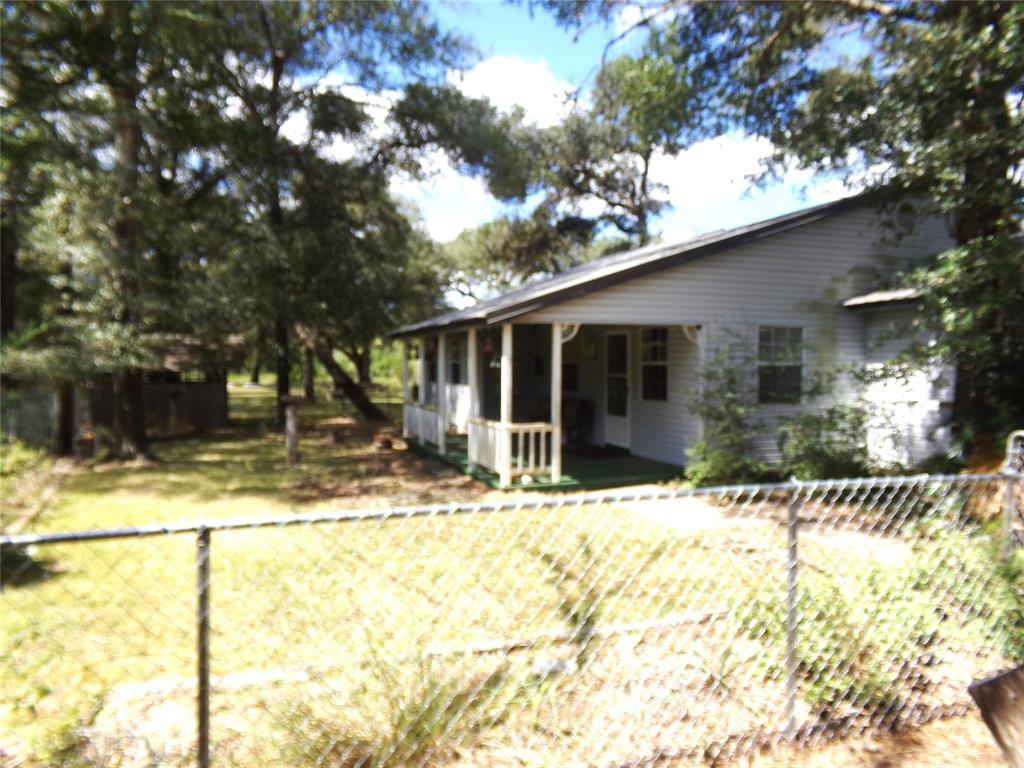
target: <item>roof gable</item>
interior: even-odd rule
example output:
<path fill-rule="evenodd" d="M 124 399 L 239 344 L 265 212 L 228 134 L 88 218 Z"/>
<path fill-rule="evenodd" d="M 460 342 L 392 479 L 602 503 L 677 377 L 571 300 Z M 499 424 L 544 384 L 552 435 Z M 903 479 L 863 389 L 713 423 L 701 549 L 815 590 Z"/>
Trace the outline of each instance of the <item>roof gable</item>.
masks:
<path fill-rule="evenodd" d="M 425 321 L 404 326 L 390 335 L 395 338 L 416 335 L 431 331 L 451 330 L 476 325 L 501 323 L 522 315 L 633 279 L 804 226 L 865 205 L 875 199 L 875 193 L 869 192 L 726 231 L 717 231 L 683 242 L 653 245 L 607 256 L 544 279 L 534 281 L 514 290 L 464 309 L 440 315 Z"/>

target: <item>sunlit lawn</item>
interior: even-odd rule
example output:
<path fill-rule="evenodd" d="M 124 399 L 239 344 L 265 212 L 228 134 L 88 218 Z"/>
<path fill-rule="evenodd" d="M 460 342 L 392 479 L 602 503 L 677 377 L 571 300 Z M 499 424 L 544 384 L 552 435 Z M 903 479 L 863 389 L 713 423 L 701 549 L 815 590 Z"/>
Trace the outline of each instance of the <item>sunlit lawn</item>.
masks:
<path fill-rule="evenodd" d="M 729 616 L 722 625 L 693 625 L 697 644 L 648 651 L 655 674 L 691 675 L 686 665 L 698 664 L 698 682 L 730 666 L 734 686 L 765 698 L 763 712 L 777 706 L 777 692 L 763 675 L 782 665 L 784 643 L 776 625 L 785 594 L 785 530 L 766 520 L 737 528 L 678 528 L 664 518 L 613 508 L 571 508 L 216 532 L 212 535 L 212 661 L 215 752 L 247 765 L 316 762 L 300 739 L 315 738 L 307 708 L 319 701 L 351 730 L 368 727 L 394 704 L 380 678 L 381 663 L 412 675 L 425 655 L 564 631 L 580 653 L 590 629 L 695 614 Z M 163 743 L 156 761 L 187 762 L 194 735 L 196 537 L 184 535 L 40 547 L 35 555 L 47 569 L 38 579 L 5 589 L 0 644 L 0 748 L 21 757 L 33 752 L 42 764 L 67 764 L 83 755 L 83 735 L 122 733 L 132 744 Z M 74 471 L 34 530 L 86 529 L 166 521 L 273 515 L 337 507 L 480 497 L 483 487 L 399 451 L 375 453 L 370 436 L 333 402 L 305 408 L 302 467 L 287 469 L 280 435 L 268 428 L 271 402 L 269 390 L 232 389 L 233 428 L 220 435 L 158 444 L 159 463 L 144 466 L 98 465 Z M 800 649 L 808 665 L 844 650 L 854 659 L 917 652 L 903 642 L 909 620 L 938 628 L 942 595 L 960 591 L 971 602 L 990 584 L 982 562 L 968 564 L 974 579 L 965 584 L 913 586 L 919 570 L 944 573 L 966 558 L 965 540 L 950 536 L 877 578 L 878 564 L 858 556 L 837 559 L 837 543 L 807 542 L 802 551 L 817 564 L 805 584 L 809 600 L 820 590 L 822 616 L 839 594 L 850 595 L 852 624 L 841 614 L 814 630 L 837 647 Z M 699 687 L 696 692 L 724 713 L 748 719 L 737 724 L 711 718 L 701 734 L 765 725 L 749 718 L 756 705 L 738 706 Z M 878 606 L 877 593 L 899 609 L 858 628 L 860 604 Z M 976 624 L 971 646 L 989 642 L 989 623 Z M 567 691 L 585 705 L 588 690 L 566 677 Z M 577 749 L 597 748 L 585 731 L 573 732 Z M 539 644 L 540 660 L 565 655 Z M 864 650 L 846 648 L 854 635 L 864 637 Z M 485 658 L 446 670 L 463 674 Z M 288 718 L 306 712 L 299 727 Z"/>

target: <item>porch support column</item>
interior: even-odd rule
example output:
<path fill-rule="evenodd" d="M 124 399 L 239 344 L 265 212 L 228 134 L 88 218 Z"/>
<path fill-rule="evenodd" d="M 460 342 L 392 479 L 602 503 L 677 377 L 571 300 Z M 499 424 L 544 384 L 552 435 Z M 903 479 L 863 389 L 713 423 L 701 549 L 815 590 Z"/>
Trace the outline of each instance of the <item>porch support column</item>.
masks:
<path fill-rule="evenodd" d="M 425 335 L 420 341 L 420 369 L 417 373 L 420 380 L 420 390 L 417 398 L 420 402 L 420 406 L 426 406 L 427 402 L 427 338 Z M 421 410 L 417 410 L 416 417 L 416 437 L 422 446 L 427 440 L 423 437 L 423 424 L 424 412 Z"/>
<path fill-rule="evenodd" d="M 553 484 L 561 481 L 562 467 L 561 414 L 562 408 L 562 324 L 556 322 L 551 325 L 552 336 L 551 357 L 551 392 L 550 397 L 551 409 L 550 420 L 552 425 L 550 463 L 550 477 Z"/>
<path fill-rule="evenodd" d="M 427 342 L 426 337 L 422 337 L 419 341 L 418 350 L 418 359 L 419 363 L 418 378 L 419 383 L 418 396 L 418 401 L 421 406 L 427 404 L 427 394 L 428 382 L 426 352 L 426 346 Z"/>
<path fill-rule="evenodd" d="M 500 422 L 504 427 L 512 422 L 513 365 L 513 328 L 512 324 L 507 323 L 502 326 L 502 335 L 500 369 Z M 512 441 L 511 432 L 506 429 L 501 429 L 500 436 L 499 482 L 502 487 L 511 485 L 512 473 Z"/>
<path fill-rule="evenodd" d="M 403 438 L 408 438 L 409 434 L 409 426 L 407 422 L 406 405 L 410 402 L 409 361 L 410 353 L 408 340 L 402 340 L 402 410 L 403 416 L 402 423 L 403 433 Z"/>
<path fill-rule="evenodd" d="M 447 373 L 446 348 L 446 336 L 443 332 L 438 335 L 437 350 L 437 374 L 436 378 L 437 394 L 437 446 L 441 454 L 446 452 L 447 408 L 447 389 L 446 385 Z"/>
<path fill-rule="evenodd" d="M 468 466 L 470 470 L 474 469 L 474 458 L 476 454 L 476 431 L 473 421 L 479 414 L 479 381 L 477 335 L 476 328 L 470 328 L 467 332 L 467 375 L 469 387 L 469 423 L 467 435 Z"/>

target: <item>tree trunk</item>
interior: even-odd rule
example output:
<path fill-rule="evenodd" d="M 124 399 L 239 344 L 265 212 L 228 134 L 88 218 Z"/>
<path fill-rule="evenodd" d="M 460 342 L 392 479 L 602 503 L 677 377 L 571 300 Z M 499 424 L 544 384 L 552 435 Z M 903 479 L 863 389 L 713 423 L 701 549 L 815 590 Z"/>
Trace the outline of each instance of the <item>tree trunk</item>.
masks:
<path fill-rule="evenodd" d="M 358 384 L 364 388 L 372 384 L 371 363 L 371 347 L 368 345 L 364 347 L 357 346 L 349 348 L 343 348 L 342 350 L 356 368 Z"/>
<path fill-rule="evenodd" d="M 363 418 L 372 421 L 386 421 L 388 416 L 372 402 L 366 393 L 356 382 L 351 379 L 334 359 L 332 346 L 319 342 L 315 347 L 316 356 L 331 377 L 335 390 L 342 393 L 351 401 Z"/>
<path fill-rule="evenodd" d="M 277 424 L 283 428 L 285 420 L 285 408 L 284 399 L 290 395 L 290 378 L 291 368 L 288 324 L 280 311 L 275 321 L 275 364 L 277 380 L 276 384 L 277 404 Z"/>
<path fill-rule="evenodd" d="M 17 237 L 17 210 L 14 201 L 5 199 L 0 214 L 0 338 L 6 337 L 14 328 L 15 320 L 15 301 Z"/>
<path fill-rule="evenodd" d="M 14 330 L 16 315 L 16 294 L 15 290 L 17 265 L 17 209 L 13 199 L 5 199 L 0 213 L 0 339 L 4 339 Z M 0 391 L 5 390 L 11 383 L 5 374 L 0 373 Z"/>
<path fill-rule="evenodd" d="M 134 458 L 146 455 L 148 444 L 145 428 L 145 420 L 142 372 L 136 368 L 115 373 L 113 378 L 114 404 L 113 414 L 114 456 L 121 458 Z"/>
<path fill-rule="evenodd" d="M 57 425 L 53 451 L 57 456 L 69 456 L 74 454 L 75 421 L 74 400 L 74 388 L 72 383 L 64 382 L 59 387 L 57 401 L 57 413 L 56 417 Z"/>
<path fill-rule="evenodd" d="M 252 368 L 251 367 L 250 380 L 250 384 L 258 385 L 261 371 L 262 354 L 262 350 L 257 350 Z"/>
<path fill-rule="evenodd" d="M 315 371 L 314 364 L 315 357 L 312 349 L 307 346 L 304 351 L 303 372 L 303 386 L 304 398 L 307 402 L 312 403 L 316 401 L 314 375 Z"/>
<path fill-rule="evenodd" d="M 111 245 L 121 278 L 117 286 L 120 305 L 118 322 L 130 327 L 138 322 L 139 301 L 136 205 L 138 200 L 138 183 L 141 140 L 141 127 L 137 104 L 139 85 L 138 47 L 132 23 L 133 3 L 121 2 L 106 5 L 103 12 L 111 14 L 111 26 L 117 51 L 116 68 L 108 83 L 114 106 L 114 175 L 115 209 L 111 229 Z M 114 372 L 114 454 L 121 458 L 134 458 L 148 453 L 142 390 L 142 372 L 136 368 Z"/>

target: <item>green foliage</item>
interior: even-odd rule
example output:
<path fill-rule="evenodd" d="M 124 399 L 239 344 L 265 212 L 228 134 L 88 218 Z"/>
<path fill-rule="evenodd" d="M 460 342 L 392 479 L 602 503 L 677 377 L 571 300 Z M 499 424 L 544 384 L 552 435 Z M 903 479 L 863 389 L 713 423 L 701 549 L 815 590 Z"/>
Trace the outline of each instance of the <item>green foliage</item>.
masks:
<path fill-rule="evenodd" d="M 50 461 L 43 450 L 29 447 L 17 440 L 4 440 L 0 441 L 0 476 L 5 484 L 10 481 L 16 479 L 19 475 L 46 465 Z"/>
<path fill-rule="evenodd" d="M 1024 548 L 1017 546 L 1008 551 L 993 552 L 997 582 L 997 600 L 1007 623 L 1007 634 L 1004 653 L 1015 662 L 1024 662 Z"/>
<path fill-rule="evenodd" d="M 756 399 L 750 372 L 749 351 L 741 342 L 733 342 L 722 346 L 711 360 L 704 364 L 702 386 L 689 396 L 689 405 L 693 413 L 701 419 L 704 433 L 701 440 L 693 444 L 689 452 L 691 460 L 686 469 L 687 479 L 699 486 L 762 481 L 767 471 L 765 465 L 755 458 L 753 438 L 757 428 L 755 420 Z"/>
<path fill-rule="evenodd" d="M 1010 659 L 1020 654 L 1020 605 L 1001 588 L 988 537 L 974 528 L 956 529 L 944 511 L 907 524 L 903 531 L 911 543 L 903 563 L 883 567 L 869 556 L 855 556 L 836 569 L 814 567 L 809 564 L 825 562 L 806 547 L 799 578 L 797 656 L 804 698 L 818 711 L 828 711 L 844 705 L 886 710 L 917 694 L 903 682 L 919 671 L 926 680 L 929 661 L 945 647 L 983 647 L 995 641 L 1009 650 Z M 750 637 L 784 647 L 786 636 L 786 598 L 782 583 L 774 591 L 759 585 L 739 600 L 741 627 Z M 769 662 L 765 671 L 772 679 L 782 673 L 781 661 Z"/>
<path fill-rule="evenodd" d="M 867 409 L 858 404 L 836 404 L 818 411 L 803 413 L 783 419 L 779 429 L 780 463 L 777 471 L 783 476 L 807 480 L 858 477 L 868 474 L 868 454 L 866 440 Z"/>

